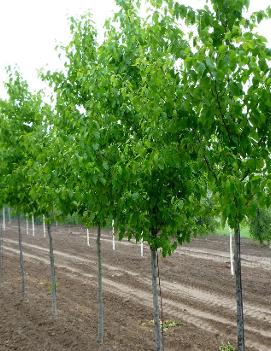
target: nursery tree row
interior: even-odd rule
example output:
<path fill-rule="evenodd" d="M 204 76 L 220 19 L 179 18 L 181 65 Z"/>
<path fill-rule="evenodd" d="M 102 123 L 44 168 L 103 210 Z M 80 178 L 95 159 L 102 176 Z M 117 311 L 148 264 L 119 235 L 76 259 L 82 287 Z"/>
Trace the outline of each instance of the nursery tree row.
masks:
<path fill-rule="evenodd" d="M 105 34 L 102 42 L 98 44 L 95 26 L 90 15 L 70 19 L 71 41 L 61 49 L 60 55 L 64 63 L 63 71 L 48 71 L 41 76 L 51 86 L 51 107 L 41 92 L 32 93 L 20 73 L 9 68 L 6 86 L 8 98 L 0 101 L 0 203 L 9 205 L 19 213 L 32 213 L 46 216 L 50 238 L 52 278 L 54 268 L 50 222 L 54 216 L 78 215 L 87 227 L 97 226 L 98 279 L 98 342 L 103 342 L 103 289 L 102 285 L 101 228 L 113 218 L 120 238 L 143 240 L 149 244 L 151 253 L 155 350 L 163 350 L 159 312 L 157 256 L 159 250 L 164 256 L 172 254 L 177 247 L 195 235 L 209 230 L 209 218 L 218 214 L 234 230 L 235 246 L 234 258 L 235 266 L 237 316 L 237 351 L 245 351 L 240 242 L 240 223 L 247 217 L 255 216 L 258 209 L 270 206 L 270 159 L 269 152 L 271 141 L 271 76 L 270 71 L 271 51 L 267 46 L 267 40 L 256 32 L 257 24 L 271 17 L 271 8 L 247 16 L 249 0 L 209 0 L 203 9 L 197 10 L 172 0 L 154 0 L 144 5 L 134 0 L 117 0 L 118 12 L 105 23 Z M 23 272 L 23 254 L 21 249 L 21 271 Z"/>

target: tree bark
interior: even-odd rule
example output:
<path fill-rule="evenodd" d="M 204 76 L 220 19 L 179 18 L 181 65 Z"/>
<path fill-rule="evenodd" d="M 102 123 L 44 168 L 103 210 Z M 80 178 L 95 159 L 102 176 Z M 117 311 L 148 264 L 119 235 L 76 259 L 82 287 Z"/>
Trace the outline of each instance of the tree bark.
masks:
<path fill-rule="evenodd" d="M 238 224 L 234 231 L 235 247 L 234 258 L 235 270 L 236 292 L 237 314 L 237 350 L 240 351 L 245 351 L 244 325 L 243 305 L 242 286 L 241 263 L 240 237 L 240 225 Z"/>
<path fill-rule="evenodd" d="M 27 213 L 26 220 L 26 235 L 29 235 L 29 224 L 28 219 L 28 215 Z"/>
<path fill-rule="evenodd" d="M 90 247 L 90 242 L 89 233 L 89 229 L 87 228 L 86 232 L 87 230 L 87 246 Z"/>
<path fill-rule="evenodd" d="M 49 241 L 49 253 L 50 261 L 51 281 L 51 295 L 52 309 L 52 313 L 54 318 L 57 318 L 58 313 L 57 310 L 57 302 L 56 283 L 55 264 L 54 260 L 53 245 L 53 241 L 51 231 L 51 225 L 49 224 L 47 224 L 47 229 Z"/>
<path fill-rule="evenodd" d="M 102 268 L 101 247 L 101 228 L 99 224 L 97 232 L 97 251 L 98 271 L 98 289 L 97 293 L 98 307 L 98 329 L 97 342 L 99 343 L 103 343 L 104 333 L 104 314 L 103 295 L 102 274 Z"/>
<path fill-rule="evenodd" d="M 43 214 L 43 230 L 44 238 L 46 238 L 46 228 L 45 217 Z"/>
<path fill-rule="evenodd" d="M 140 244 L 140 254 L 142 258 L 144 255 L 144 246 L 143 239 L 141 239 Z"/>
<path fill-rule="evenodd" d="M 4 267 L 3 254 L 3 228 L 1 224 L 0 229 L 0 274 L 2 275 L 4 271 Z"/>
<path fill-rule="evenodd" d="M 112 247 L 114 251 L 115 249 L 115 233 L 114 222 L 114 218 L 112 221 Z"/>
<path fill-rule="evenodd" d="M 21 226 L 21 222 L 20 215 L 18 215 L 18 228 L 19 246 L 19 259 L 20 265 L 21 283 L 21 292 L 23 297 L 27 296 L 26 295 L 26 289 L 25 276 L 24 265 L 23 248 L 22 239 Z"/>
<path fill-rule="evenodd" d="M 156 250 L 151 248 L 151 258 L 152 280 L 152 284 L 153 306 L 153 317 L 154 323 L 155 345 L 155 350 L 157 351 L 161 351 L 162 349 L 162 341 L 161 330 L 160 319 L 159 315 L 160 315 L 159 309 L 158 278 L 157 256 L 157 252 Z"/>
<path fill-rule="evenodd" d="M 34 238 L 35 234 L 35 227 L 34 216 L 32 213 L 32 235 Z"/>

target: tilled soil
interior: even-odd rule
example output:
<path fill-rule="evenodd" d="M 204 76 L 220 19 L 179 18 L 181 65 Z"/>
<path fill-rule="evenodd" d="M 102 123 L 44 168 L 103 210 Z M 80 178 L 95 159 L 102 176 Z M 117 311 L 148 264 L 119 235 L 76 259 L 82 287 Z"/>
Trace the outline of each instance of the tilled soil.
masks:
<path fill-rule="evenodd" d="M 90 247 L 87 246 L 86 231 L 79 227 L 58 226 L 53 228 L 53 232 L 57 279 L 58 317 L 55 321 L 51 315 L 49 258 L 48 253 L 48 239 L 43 237 L 42 226 L 36 226 L 35 237 L 23 231 L 23 241 L 27 288 L 27 298 L 22 300 L 20 292 L 20 282 L 17 228 L 15 224 L 9 224 L 4 235 L 4 272 L 0 278 L 0 351 L 20 350 L 33 351 L 108 351 L 112 350 L 125 351 L 141 351 L 154 350 L 154 337 L 151 324 L 152 308 L 150 257 L 148 248 L 144 246 L 144 257 L 140 257 L 140 245 L 125 241 L 116 243 L 116 251 L 112 250 L 111 233 L 104 230 L 102 237 L 103 271 L 105 311 L 105 338 L 103 346 L 96 343 L 97 318 L 96 293 L 96 278 L 97 272 L 95 238 L 95 230 L 91 231 Z M 229 249 L 229 239 L 224 237 L 201 237 L 180 248 L 170 258 L 159 258 L 162 297 L 163 301 L 163 318 L 176 321 L 179 325 L 164 331 L 164 351 L 218 351 L 220 345 L 229 341 L 235 343 L 236 335 L 234 278 L 230 275 Z M 250 240 L 242 239 L 243 284 L 247 351 L 271 351 L 271 249 L 261 247 Z"/>

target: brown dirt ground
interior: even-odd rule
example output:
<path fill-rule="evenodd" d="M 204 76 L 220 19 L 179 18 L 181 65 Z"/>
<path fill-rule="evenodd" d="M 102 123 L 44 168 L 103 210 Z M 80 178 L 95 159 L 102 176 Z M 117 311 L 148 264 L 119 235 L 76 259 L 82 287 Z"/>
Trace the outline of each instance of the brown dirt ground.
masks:
<path fill-rule="evenodd" d="M 152 304 L 149 248 L 144 247 L 144 258 L 140 257 L 140 246 L 133 243 L 116 242 L 116 251 L 112 250 L 110 231 L 104 231 L 102 242 L 104 283 L 105 319 L 105 343 L 100 347 L 96 342 L 97 311 L 96 302 L 96 271 L 95 230 L 91 231 L 91 247 L 86 246 L 86 231 L 80 227 L 56 226 L 53 230 L 57 278 L 57 285 L 59 317 L 54 321 L 51 316 L 49 259 L 48 254 L 48 239 L 43 237 L 42 226 L 36 226 L 35 238 L 23 232 L 25 268 L 27 275 L 27 298 L 23 300 L 20 295 L 20 282 L 17 231 L 16 225 L 10 223 L 4 235 L 4 273 L 0 278 L 0 351 L 112 351 L 141 351 L 154 350 L 154 340 L 152 327 L 148 323 L 152 318 Z M 218 351 L 220 345 L 229 341 L 235 343 L 236 336 L 234 286 L 234 278 L 230 275 L 229 254 L 229 239 L 224 237 L 202 237 L 193 240 L 191 244 L 182 246 L 170 258 L 160 258 L 160 271 L 162 291 L 164 319 L 179 321 L 181 325 L 164 331 L 164 351 Z M 242 242 L 243 264 L 243 280 L 247 351 L 271 351 L 271 268 L 270 249 L 262 247 L 245 238 Z"/>

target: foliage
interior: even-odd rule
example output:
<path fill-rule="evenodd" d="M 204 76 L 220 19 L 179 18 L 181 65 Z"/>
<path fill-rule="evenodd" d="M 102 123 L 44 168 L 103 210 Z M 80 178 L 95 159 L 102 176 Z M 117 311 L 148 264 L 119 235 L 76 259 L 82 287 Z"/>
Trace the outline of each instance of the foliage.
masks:
<path fill-rule="evenodd" d="M 250 233 L 252 237 L 256 240 L 258 240 L 262 245 L 265 241 L 267 242 L 271 242 L 271 214 L 270 209 L 257 209 L 256 214 L 255 216 L 249 219 Z"/>
<path fill-rule="evenodd" d="M 54 109 L 43 103 L 41 93 L 33 94 L 19 72 L 8 69 L 9 77 L 6 84 L 8 99 L 0 101 L 0 205 L 5 203 L 18 210 L 56 217 L 72 216 L 81 219 L 86 226 L 96 225 L 100 228 L 113 218 L 121 239 L 125 236 L 148 242 L 152 250 L 161 249 L 164 255 L 172 253 L 177 247 L 196 233 L 210 230 L 213 224 L 212 218 L 221 213 L 224 221 L 239 234 L 239 225 L 246 217 L 253 218 L 252 233 L 263 241 L 260 230 L 267 232 L 269 213 L 260 209 L 255 219 L 256 209 L 271 206 L 270 152 L 271 140 L 271 51 L 267 46 L 267 40 L 258 34 L 256 28 L 258 23 L 271 16 L 270 8 L 253 14 L 248 19 L 245 15 L 249 5 L 249 0 L 208 0 L 204 9 L 196 10 L 172 0 L 151 0 L 148 16 L 140 17 L 140 0 L 116 0 L 120 10 L 107 22 L 104 41 L 99 45 L 96 39 L 97 34 L 90 15 L 70 19 L 71 42 L 63 48 L 64 68 L 63 72 L 49 72 L 43 76 L 53 88 Z M 231 350 L 229 344 L 220 350 Z"/>
<path fill-rule="evenodd" d="M 204 215 L 197 217 L 197 224 L 202 227 L 203 230 L 204 231 L 198 234 L 214 233 L 219 226 L 219 221 L 216 216 L 217 210 L 217 206 L 211 196 L 207 194 L 207 196 L 203 199 L 204 205 L 206 209 Z"/>
<path fill-rule="evenodd" d="M 170 10 L 177 20 L 184 19 L 188 28 L 190 46 L 186 51 L 186 56 L 181 51 L 178 57 L 181 63 L 179 69 L 185 93 L 183 98 L 191 102 L 191 109 L 196 115 L 194 142 L 198 147 L 197 152 L 202 160 L 202 165 L 208 173 L 210 189 L 216 198 L 220 208 L 224 221 L 228 220 L 229 225 L 233 228 L 248 215 L 255 213 L 257 206 L 269 205 L 270 200 L 269 159 L 269 148 L 271 144 L 270 125 L 271 118 L 270 111 L 270 93 L 271 81 L 270 70 L 271 52 L 267 47 L 265 38 L 256 33 L 257 22 L 254 15 L 249 19 L 243 17 L 249 1 L 224 1 L 212 0 L 201 10 L 192 10 L 176 3 Z M 196 25 L 196 30 L 192 30 L 192 26 Z M 269 16 L 267 11 L 264 16 Z"/>
<path fill-rule="evenodd" d="M 54 147 L 61 148 L 65 160 L 54 152 L 54 169 L 60 181 L 56 189 L 67 210 L 74 203 L 74 210 L 78 212 L 86 225 L 105 225 L 113 216 L 121 238 L 125 235 L 141 240 L 142 229 L 145 240 L 155 247 L 162 247 L 165 254 L 170 252 L 199 229 L 206 230 L 208 223 L 201 220 L 208 211 L 204 199 L 206 187 L 196 160 L 189 153 L 189 107 L 178 106 L 178 101 L 182 94 L 167 41 L 174 38 L 164 38 L 173 26 L 168 17 L 158 19 L 155 15 L 150 23 L 138 16 L 139 8 L 131 1 L 119 3 L 120 11 L 115 16 L 113 21 L 107 23 L 107 30 L 104 42 L 98 47 L 96 41 L 96 35 L 90 16 L 86 15 L 78 19 L 71 19 L 72 40 L 64 49 L 66 63 L 64 72 L 48 73 L 45 78 L 49 80 L 56 94 L 56 115 L 53 121 Z M 183 125 L 178 125 L 178 119 L 183 119 Z M 186 43 L 180 40 L 179 44 L 185 47 Z M 43 175 L 49 173 L 42 170 Z"/>
<path fill-rule="evenodd" d="M 164 321 L 160 321 L 161 329 L 162 327 L 164 332 L 170 329 L 176 328 L 181 326 L 184 324 L 179 320 L 162 320 Z M 154 320 L 149 320 L 151 321 L 142 322 L 141 325 L 145 327 L 150 327 L 151 329 L 154 325 Z"/>
<path fill-rule="evenodd" d="M 9 76 L 6 85 L 8 100 L 0 100 L 0 115 L 1 113 L 0 128 L 0 197 L 6 203 L 11 205 L 11 207 L 18 211 L 32 212 L 33 208 L 38 207 L 31 203 L 29 194 L 30 190 L 30 185 L 28 175 L 24 168 L 32 165 L 31 155 L 35 146 L 33 142 L 33 138 L 36 128 L 40 128 L 42 116 L 41 94 L 32 94 L 29 90 L 27 82 L 23 79 L 18 71 L 14 71 L 9 67 L 7 71 Z"/>
<path fill-rule="evenodd" d="M 178 32 L 180 39 L 171 36 L 171 30 L 174 22 L 172 18 L 155 13 L 147 19 L 140 18 L 138 5 L 132 1 L 120 3 L 120 10 L 112 22 L 107 24 L 106 39 L 99 49 L 102 66 L 107 68 L 104 84 L 107 84 L 106 97 L 100 99 L 104 113 L 110 117 L 110 122 L 118 128 L 108 130 L 117 146 L 118 160 L 112 168 L 113 190 L 116 211 L 114 218 L 120 234 L 120 239 L 124 236 L 133 237 L 140 241 L 143 232 L 143 239 L 154 248 L 161 248 L 164 254 L 169 254 L 180 244 L 205 225 L 201 225 L 197 220 L 207 212 L 204 200 L 207 189 L 205 180 L 193 151 L 191 141 L 190 124 L 194 123 L 188 106 L 179 104 L 183 94 L 178 75 L 174 71 L 175 61 L 171 54 L 172 43 L 179 44 L 181 50 L 187 48 L 187 43 L 182 38 L 182 31 Z M 111 87 L 106 83 L 110 79 Z"/>
<path fill-rule="evenodd" d="M 191 109 L 197 117 L 194 128 L 194 143 L 197 148 L 197 153 L 208 175 L 209 187 L 213 194 L 222 216 L 223 222 L 227 222 L 234 231 L 235 239 L 235 269 L 237 316 L 237 335 L 238 351 L 245 350 L 240 247 L 240 223 L 248 216 L 254 216 L 257 207 L 270 206 L 270 157 L 271 135 L 270 131 L 271 117 L 271 73 L 270 69 L 271 59 L 271 53 L 267 45 L 267 40 L 256 32 L 256 23 L 253 18 L 246 18 L 245 13 L 249 4 L 248 0 L 210 0 L 203 10 L 192 10 L 176 4 L 171 10 L 176 19 L 185 21 L 188 28 L 190 47 L 186 55 L 180 54 L 178 59 L 181 61 L 179 70 L 184 92 L 183 99 L 190 101 Z"/>
<path fill-rule="evenodd" d="M 49 72 L 43 77 L 48 80 L 53 88 L 56 98 L 56 111 L 53 122 L 53 129 L 54 139 L 52 144 L 62 151 L 57 156 L 54 152 L 54 169 L 57 173 L 59 181 L 56 188 L 61 200 L 57 207 L 70 214 L 76 212 L 86 226 L 95 225 L 105 226 L 112 211 L 112 199 L 110 187 L 111 182 L 110 163 L 110 157 L 115 155 L 107 153 L 109 142 L 106 131 L 111 125 L 106 123 L 100 109 L 100 100 L 104 91 L 100 91 L 102 83 L 104 68 L 97 63 L 97 53 L 96 32 L 92 23 L 90 15 L 87 14 L 78 19 L 70 18 L 72 41 L 64 48 L 65 64 L 65 72 Z"/>

